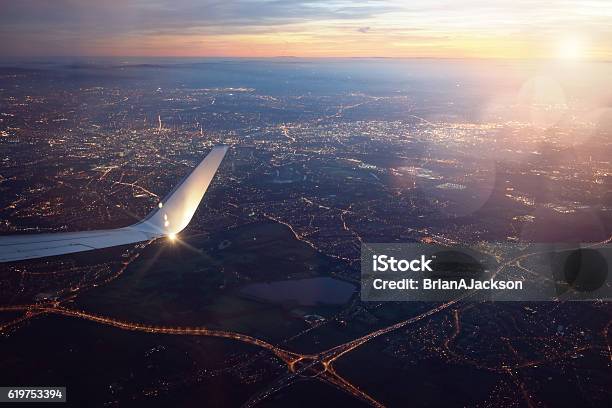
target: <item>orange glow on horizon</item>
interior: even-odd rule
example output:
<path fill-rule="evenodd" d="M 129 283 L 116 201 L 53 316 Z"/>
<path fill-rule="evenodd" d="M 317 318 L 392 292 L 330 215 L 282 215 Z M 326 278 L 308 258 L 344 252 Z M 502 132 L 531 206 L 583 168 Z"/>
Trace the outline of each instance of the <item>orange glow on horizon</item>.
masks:
<path fill-rule="evenodd" d="M 204 5 L 194 0 L 179 2 L 160 0 L 157 5 L 131 0 L 119 2 L 101 2 L 95 6 L 76 2 L 77 8 L 58 4 L 41 4 L 34 10 L 17 2 L 8 4 L 20 18 L 18 22 L 7 18 L 3 21 L 5 41 L 0 43 L 2 55 L 34 55 L 178 57 L 346 57 L 551 59 L 612 60 L 612 5 L 609 1 L 595 0 L 589 2 L 546 0 L 540 2 L 502 1 L 489 4 L 473 0 L 447 3 L 444 7 L 420 0 L 409 3 L 397 0 L 387 0 L 376 3 L 339 0 L 331 3 L 298 2 L 290 9 L 281 2 L 236 1 L 231 4 L 219 3 Z M 58 20 L 40 21 L 41 6 Z"/>
<path fill-rule="evenodd" d="M 288 56 L 293 57 L 318 58 L 386 57 L 391 58 L 481 58 L 504 59 L 534 59 L 579 58 L 587 60 L 612 60 L 612 50 L 601 47 L 587 47 L 583 44 L 572 43 L 570 39 L 562 46 L 558 40 L 547 42 L 539 42 L 529 38 L 464 37 L 458 36 L 451 38 L 404 39 L 384 41 L 384 35 L 366 39 L 327 36 L 325 41 L 317 36 L 291 33 L 293 34 L 261 35 L 190 36 L 163 36 L 114 38 L 108 41 L 85 45 L 80 49 L 83 55 L 99 56 L 184 57 L 259 57 L 263 58 Z M 561 50 L 565 46 L 565 53 Z"/>

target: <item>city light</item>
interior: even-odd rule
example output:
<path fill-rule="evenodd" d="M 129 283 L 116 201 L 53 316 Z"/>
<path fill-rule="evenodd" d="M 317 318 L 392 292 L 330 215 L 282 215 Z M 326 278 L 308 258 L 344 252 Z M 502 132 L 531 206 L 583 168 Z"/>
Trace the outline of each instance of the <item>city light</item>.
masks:
<path fill-rule="evenodd" d="M 177 406 L 262 407 L 266 406 L 479 407 L 609 406 L 612 341 L 612 54 L 612 0 L 411 1 L 129 0 L 100 1 L 2 1 L 0 57 L 0 403 L 7 387 L 64 387 L 70 405 L 134 407 Z M 419 251 L 403 252 L 394 246 L 418 245 Z M 459 248 L 469 248 L 469 256 L 457 256 Z"/>

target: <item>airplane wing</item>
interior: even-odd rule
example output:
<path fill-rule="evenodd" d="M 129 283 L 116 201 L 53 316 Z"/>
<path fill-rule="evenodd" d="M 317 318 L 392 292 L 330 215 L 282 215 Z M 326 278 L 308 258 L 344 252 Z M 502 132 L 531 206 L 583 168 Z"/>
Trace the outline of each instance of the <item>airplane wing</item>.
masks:
<path fill-rule="evenodd" d="M 130 226 L 116 229 L 75 232 L 35 234 L 0 236 L 0 263 L 58 255 L 104 248 L 140 242 L 164 236 L 173 236 L 181 231 L 188 225 L 228 149 L 228 146 L 217 146 L 194 168 L 190 174 L 167 195 L 159 204 L 157 208 L 141 221 Z"/>

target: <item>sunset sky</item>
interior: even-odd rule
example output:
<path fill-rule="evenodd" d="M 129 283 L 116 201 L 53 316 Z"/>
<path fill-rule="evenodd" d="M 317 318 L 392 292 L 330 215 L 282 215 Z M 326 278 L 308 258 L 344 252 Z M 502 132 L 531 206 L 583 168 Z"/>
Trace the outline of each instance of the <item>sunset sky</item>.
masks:
<path fill-rule="evenodd" d="M 4 56 L 228 56 L 260 57 L 269 56 L 328 57 L 556 58 L 612 60 L 612 1 L 606 0 L 419 1 L 372 0 L 368 1 L 232 0 L 0 0 L 0 54 Z"/>

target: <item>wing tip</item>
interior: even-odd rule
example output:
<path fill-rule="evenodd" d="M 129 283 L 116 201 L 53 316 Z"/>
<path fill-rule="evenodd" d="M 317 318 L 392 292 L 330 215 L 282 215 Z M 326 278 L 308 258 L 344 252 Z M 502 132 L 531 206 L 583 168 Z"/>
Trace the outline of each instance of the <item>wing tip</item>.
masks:
<path fill-rule="evenodd" d="M 231 145 L 215 145 L 211 150 L 182 181 L 177 184 L 158 204 L 146 217 L 130 227 L 160 236 L 167 236 L 178 233 L 188 225 L 192 216 L 207 190 L 209 185 L 217 171 Z M 176 227 L 176 219 L 172 220 L 175 216 L 176 209 L 171 209 L 177 205 L 175 194 L 180 195 L 185 183 L 189 183 L 189 179 L 203 166 L 213 168 L 210 176 L 206 177 L 202 180 L 201 194 L 193 210 L 187 216 L 182 207 L 178 209 L 183 219 L 179 221 L 179 227 Z M 170 204 L 170 211 L 166 210 L 167 204 Z M 173 197 L 175 202 L 172 203 Z M 186 188 L 194 188 L 194 186 Z M 163 219 L 158 217 L 163 216 Z"/>

